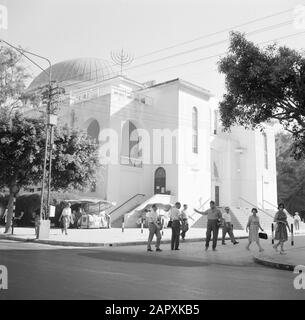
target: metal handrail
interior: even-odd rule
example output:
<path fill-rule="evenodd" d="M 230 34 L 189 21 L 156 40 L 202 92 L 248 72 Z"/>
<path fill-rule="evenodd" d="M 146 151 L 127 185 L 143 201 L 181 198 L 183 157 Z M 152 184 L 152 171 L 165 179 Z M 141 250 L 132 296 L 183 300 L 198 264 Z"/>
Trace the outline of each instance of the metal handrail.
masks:
<path fill-rule="evenodd" d="M 245 199 L 241 197 L 238 198 L 241 200 L 242 200 L 247 203 L 251 205 L 251 206 L 256 208 L 264 213 L 273 219 L 274 217 L 270 214 L 265 211 L 252 203 Z"/>
<path fill-rule="evenodd" d="M 266 200 L 263 201 L 269 204 L 275 208 L 278 209 L 278 207 L 270 202 Z M 288 211 L 285 207 L 284 211 L 285 211 L 292 217 L 294 216 L 289 212 Z"/>
<path fill-rule="evenodd" d="M 272 203 L 264 199 L 263 202 L 265 202 L 277 209 L 278 209 L 278 207 Z"/>
<path fill-rule="evenodd" d="M 119 209 L 130 201 L 134 199 L 136 197 L 140 195 L 141 196 L 145 196 L 145 194 L 137 194 L 127 200 L 119 206 L 110 212 L 109 215 L 111 215 L 111 214 Z"/>
<path fill-rule="evenodd" d="M 209 198 L 197 209 L 199 210 L 203 208 L 204 206 L 211 198 Z M 192 218 L 193 216 L 195 213 L 195 212 L 191 215 Z"/>

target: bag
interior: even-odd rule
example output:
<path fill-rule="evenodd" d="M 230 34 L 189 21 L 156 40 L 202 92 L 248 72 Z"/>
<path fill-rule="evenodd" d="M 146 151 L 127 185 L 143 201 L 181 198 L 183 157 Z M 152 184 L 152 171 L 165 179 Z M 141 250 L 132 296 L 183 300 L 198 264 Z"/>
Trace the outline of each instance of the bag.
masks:
<path fill-rule="evenodd" d="M 259 232 L 258 236 L 259 234 L 259 238 L 266 240 L 268 239 L 268 235 L 266 233 L 260 232 Z"/>
<path fill-rule="evenodd" d="M 167 225 L 167 228 L 171 228 L 172 226 L 172 221 L 170 220 Z"/>
<path fill-rule="evenodd" d="M 181 229 L 183 232 L 187 232 L 189 229 L 188 223 L 183 223 L 181 227 Z"/>

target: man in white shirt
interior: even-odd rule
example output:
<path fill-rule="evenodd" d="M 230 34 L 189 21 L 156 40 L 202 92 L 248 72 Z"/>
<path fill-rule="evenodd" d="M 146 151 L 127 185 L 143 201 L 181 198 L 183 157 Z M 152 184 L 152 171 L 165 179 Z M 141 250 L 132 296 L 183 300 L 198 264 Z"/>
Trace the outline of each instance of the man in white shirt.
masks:
<path fill-rule="evenodd" d="M 225 208 L 225 212 L 222 216 L 223 220 L 222 237 L 222 245 L 226 245 L 225 240 L 226 233 L 228 233 L 230 237 L 231 241 L 234 245 L 239 243 L 235 240 L 235 238 L 233 232 L 231 218 L 230 210 L 229 207 L 227 207 Z"/>
<path fill-rule="evenodd" d="M 298 212 L 295 212 L 294 219 L 294 225 L 296 230 L 299 230 L 299 221 L 301 220 Z"/>
<path fill-rule="evenodd" d="M 160 246 L 161 240 L 161 232 L 160 234 L 161 227 L 160 218 L 158 213 L 156 204 L 153 204 L 151 209 L 149 213 L 148 211 L 147 218 L 148 226 L 149 230 L 149 234 L 147 246 L 147 251 L 149 252 L 153 251 L 151 248 L 151 243 L 154 236 L 155 234 L 157 239 L 156 244 L 156 250 L 157 252 L 161 252 Z"/>
<path fill-rule="evenodd" d="M 181 217 L 182 221 L 181 230 L 182 230 L 181 234 L 182 240 L 185 240 L 185 237 L 186 233 L 189 229 L 188 220 L 189 218 L 193 220 L 195 220 L 187 213 L 188 208 L 187 204 L 184 204 L 183 206 L 183 210 L 181 212 Z"/>

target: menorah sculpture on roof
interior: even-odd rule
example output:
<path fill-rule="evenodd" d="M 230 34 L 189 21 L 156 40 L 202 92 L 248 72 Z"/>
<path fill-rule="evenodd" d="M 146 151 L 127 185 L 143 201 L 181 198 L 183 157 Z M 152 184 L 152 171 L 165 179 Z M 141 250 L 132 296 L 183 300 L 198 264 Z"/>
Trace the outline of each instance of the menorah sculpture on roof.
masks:
<path fill-rule="evenodd" d="M 125 67 L 129 65 L 133 62 L 134 58 L 134 57 L 127 53 L 125 53 L 123 49 L 119 52 L 111 51 L 110 56 L 111 54 L 111 58 L 114 63 L 115 64 L 120 66 L 120 75 L 123 75 L 123 67 Z"/>

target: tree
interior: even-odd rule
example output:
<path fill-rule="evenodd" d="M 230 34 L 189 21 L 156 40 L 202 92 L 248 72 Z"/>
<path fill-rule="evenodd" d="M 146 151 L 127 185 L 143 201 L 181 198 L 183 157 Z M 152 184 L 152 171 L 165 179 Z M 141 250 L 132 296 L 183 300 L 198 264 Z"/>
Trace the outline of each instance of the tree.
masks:
<path fill-rule="evenodd" d="M 229 51 L 226 57 L 222 58 L 219 62 L 219 71 L 225 75 L 226 86 L 227 92 L 220 103 L 220 116 L 225 129 L 227 130 L 234 125 L 239 125 L 249 128 L 258 128 L 263 129 L 264 122 L 270 122 L 276 120 L 292 135 L 293 143 L 292 151 L 297 160 L 305 155 L 305 59 L 302 54 L 286 47 L 278 47 L 275 45 L 270 45 L 266 49 L 262 49 L 246 39 L 242 33 L 232 32 L 230 42 Z"/>
<path fill-rule="evenodd" d="M 6 231 L 11 227 L 12 207 L 13 198 L 20 189 L 27 186 L 40 184 L 42 180 L 45 138 L 45 122 L 42 118 L 36 119 L 27 118 L 17 111 L 12 115 L 2 110 L 0 121 L 0 187 L 8 187 L 10 194 L 8 207 L 9 209 L 9 215 L 7 220 Z M 81 132 L 76 130 L 71 131 L 67 128 L 60 128 L 54 132 L 54 144 L 52 160 L 52 172 L 51 189 L 55 191 L 63 190 L 84 189 L 95 180 L 95 172 L 98 166 L 98 161 L 97 146 L 88 136 Z"/>
<path fill-rule="evenodd" d="M 21 62 L 21 57 L 11 49 L 0 47 L 0 169 L 0 190 L 5 187 L 9 190 L 8 216 L 6 227 L 6 233 L 10 230 L 13 212 L 13 200 L 20 189 L 27 186 L 40 184 L 42 180 L 46 135 L 45 130 L 46 126 L 44 118 L 30 118 L 19 112 L 25 104 L 38 105 L 42 99 L 41 94 L 43 90 L 39 94 L 25 91 L 26 81 L 30 78 Z M 66 127 L 56 129 L 54 133 L 54 145 L 52 167 L 52 190 L 82 189 L 91 184 L 94 179 L 95 172 L 98 166 L 97 144 L 90 139 L 87 135 L 77 130 L 70 130 Z"/>
<path fill-rule="evenodd" d="M 292 214 L 297 211 L 301 213 L 304 212 L 305 206 L 305 165 L 304 161 L 300 160 L 295 160 L 292 156 L 291 150 L 292 148 L 292 142 L 291 135 L 283 132 L 279 132 L 276 136 L 276 151 L 277 173 L 278 202 L 284 202 L 286 207 L 288 211 Z"/>

